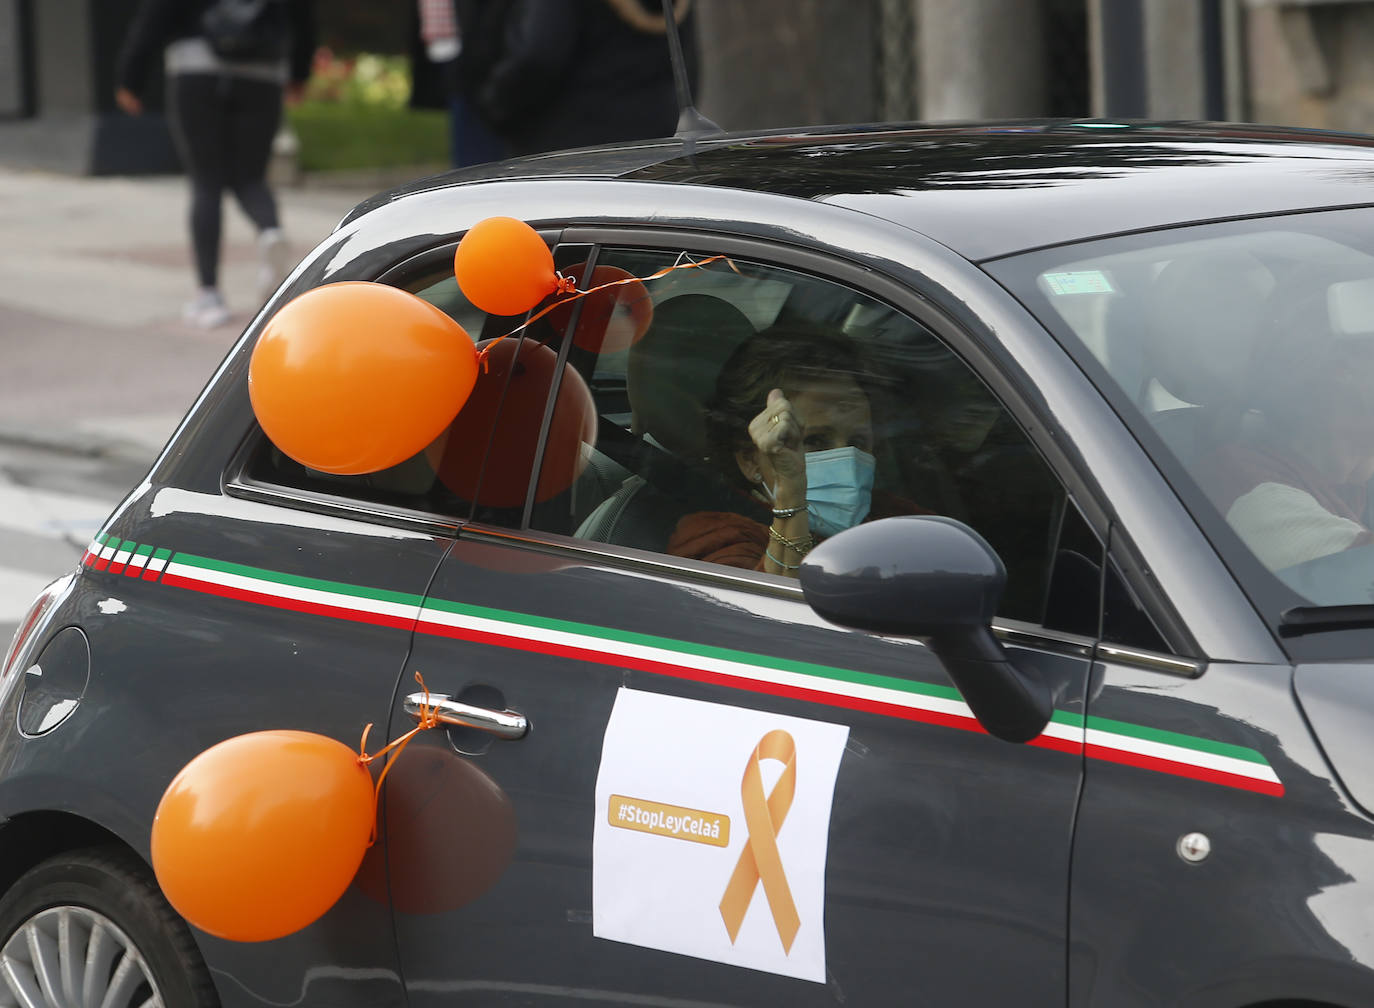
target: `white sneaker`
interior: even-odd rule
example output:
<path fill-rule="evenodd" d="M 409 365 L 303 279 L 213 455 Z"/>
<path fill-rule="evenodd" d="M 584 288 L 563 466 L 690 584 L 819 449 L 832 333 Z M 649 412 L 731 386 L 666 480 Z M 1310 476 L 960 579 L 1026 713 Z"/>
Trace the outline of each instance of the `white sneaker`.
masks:
<path fill-rule="evenodd" d="M 183 309 L 183 316 L 186 321 L 200 328 L 211 329 L 225 325 L 230 319 L 230 313 L 218 290 L 213 288 L 202 288 L 194 299 L 186 303 Z"/>
<path fill-rule="evenodd" d="M 260 300 L 266 300 L 278 287 L 289 271 L 292 264 L 290 249 L 281 228 L 270 228 L 261 232 L 258 238 L 260 264 L 258 274 L 258 292 Z"/>

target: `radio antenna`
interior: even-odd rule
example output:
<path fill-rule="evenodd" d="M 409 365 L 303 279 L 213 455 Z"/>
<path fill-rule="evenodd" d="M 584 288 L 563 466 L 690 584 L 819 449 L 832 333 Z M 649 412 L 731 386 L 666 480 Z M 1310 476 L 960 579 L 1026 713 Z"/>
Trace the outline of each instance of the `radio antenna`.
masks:
<path fill-rule="evenodd" d="M 693 103 L 686 65 L 674 10 L 673 0 L 662 0 L 663 15 L 673 69 L 679 108 L 679 117 L 675 136 L 688 142 L 689 146 L 698 138 L 722 133 L 721 128 L 698 111 Z"/>

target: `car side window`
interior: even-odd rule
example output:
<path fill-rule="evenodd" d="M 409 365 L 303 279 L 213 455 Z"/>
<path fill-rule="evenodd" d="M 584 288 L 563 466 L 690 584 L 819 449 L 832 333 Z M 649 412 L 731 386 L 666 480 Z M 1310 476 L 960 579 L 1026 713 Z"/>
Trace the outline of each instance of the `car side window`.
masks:
<path fill-rule="evenodd" d="M 473 306 L 461 293 L 453 272 L 451 247 L 402 270 L 393 282 L 454 317 L 478 349 L 494 348 L 464 409 L 440 436 L 411 458 L 383 471 L 342 476 L 311 469 L 292 459 L 261 435 L 245 466 L 244 477 L 250 482 L 286 487 L 304 494 L 346 499 L 459 520 L 476 519 L 506 523 L 519 522 L 538 436 L 538 422 L 519 422 L 497 425 L 498 413 L 540 415 L 549 390 L 558 331 L 547 321 L 536 321 L 505 342 L 501 338 L 519 328 L 525 319 L 490 316 Z M 491 448 L 499 453 L 500 461 L 484 466 Z"/>
<path fill-rule="evenodd" d="M 1008 585 L 1000 616 L 1038 623 L 1059 620 L 1086 634 L 1097 629 L 1097 591 L 1090 584 L 1079 602 L 1051 592 L 1067 501 L 1064 489 L 1008 412 L 968 366 L 928 328 L 895 309 L 848 287 L 799 272 L 740 260 L 676 270 L 644 284 L 627 281 L 584 298 L 566 357 L 577 388 L 590 395 L 596 418 L 594 438 L 580 440 L 560 425 L 556 409 L 544 456 L 531 524 L 537 530 L 784 576 L 794 570 L 806 546 L 851 524 L 896 515 L 930 513 L 955 517 L 982 533 L 1007 564 Z M 597 279 L 643 277 L 686 261 L 679 254 L 602 248 L 597 259 Z M 806 509 L 779 535 L 772 507 L 804 470 Z M 1090 582 L 1102 559 L 1090 546 L 1072 544 L 1089 570 L 1077 572 Z M 793 443 L 781 451 L 769 433 L 784 425 Z"/>

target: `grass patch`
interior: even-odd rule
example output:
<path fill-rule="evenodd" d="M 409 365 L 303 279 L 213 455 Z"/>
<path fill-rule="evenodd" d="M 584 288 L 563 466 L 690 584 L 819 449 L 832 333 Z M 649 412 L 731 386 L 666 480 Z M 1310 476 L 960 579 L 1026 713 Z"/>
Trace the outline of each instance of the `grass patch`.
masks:
<path fill-rule="evenodd" d="M 448 163 L 448 114 L 442 110 L 421 110 L 348 102 L 307 101 L 286 110 L 300 144 L 300 167 L 307 172 L 319 172 L 443 165 Z"/>

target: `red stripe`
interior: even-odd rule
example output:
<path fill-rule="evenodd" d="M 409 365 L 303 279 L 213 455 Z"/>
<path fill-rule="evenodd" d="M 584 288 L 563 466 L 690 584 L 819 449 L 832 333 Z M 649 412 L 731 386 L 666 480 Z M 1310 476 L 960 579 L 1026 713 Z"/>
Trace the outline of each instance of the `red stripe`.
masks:
<path fill-rule="evenodd" d="M 1094 758 L 1177 776 L 1186 777 L 1278 797 L 1284 796 L 1284 788 L 1282 783 L 1256 779 L 1242 775 L 1121 750 L 1091 743 L 1086 746 L 1087 755 Z"/>
<path fill-rule="evenodd" d="M 109 564 L 109 558 L 103 558 L 97 555 L 94 560 L 92 565 L 95 570 L 105 570 Z"/>
<path fill-rule="evenodd" d="M 1083 746 L 1081 741 L 1076 739 L 1067 739 L 1055 736 L 1051 736 L 1043 734 L 1024 744 L 1045 749 L 1077 755 L 1083 753 Z"/>
<path fill-rule="evenodd" d="M 411 629 L 414 625 L 414 617 L 401 617 L 287 598 L 198 580 L 167 572 L 163 577 L 162 583 L 185 588 L 217 596 L 300 612 L 401 629 Z"/>
<path fill-rule="evenodd" d="M 214 583 L 166 572 L 162 582 L 208 594 L 288 610 L 403 629 L 509 649 L 566 658 L 666 675 L 681 679 L 736 688 L 918 722 L 981 733 L 985 731 L 972 716 L 952 714 L 807 688 L 765 681 L 668 662 L 458 626 L 367 612 L 357 609 L 298 600 Z M 1076 740 L 1042 735 L 1026 744 L 1040 748 L 1072 754 L 1083 752 L 1092 758 L 1275 796 L 1284 795 L 1283 784 L 1094 744 L 1083 746 Z M 143 575 L 150 580 L 157 575 L 150 570 Z"/>
<path fill-rule="evenodd" d="M 145 562 L 145 566 L 138 566 L 131 563 L 126 567 L 125 572 L 126 576 L 137 579 L 141 576 L 146 568 L 146 560 Z"/>
<path fill-rule="evenodd" d="M 149 563 L 143 570 L 142 575 L 142 579 L 146 581 L 153 581 L 157 580 L 163 570 L 165 570 L 165 565 L 161 568 L 156 568 L 152 566 L 153 561 L 150 557 Z"/>
<path fill-rule="evenodd" d="M 113 574 L 119 574 L 124 571 L 126 564 L 122 562 L 117 563 L 112 561 L 108 567 L 109 572 Z"/>

